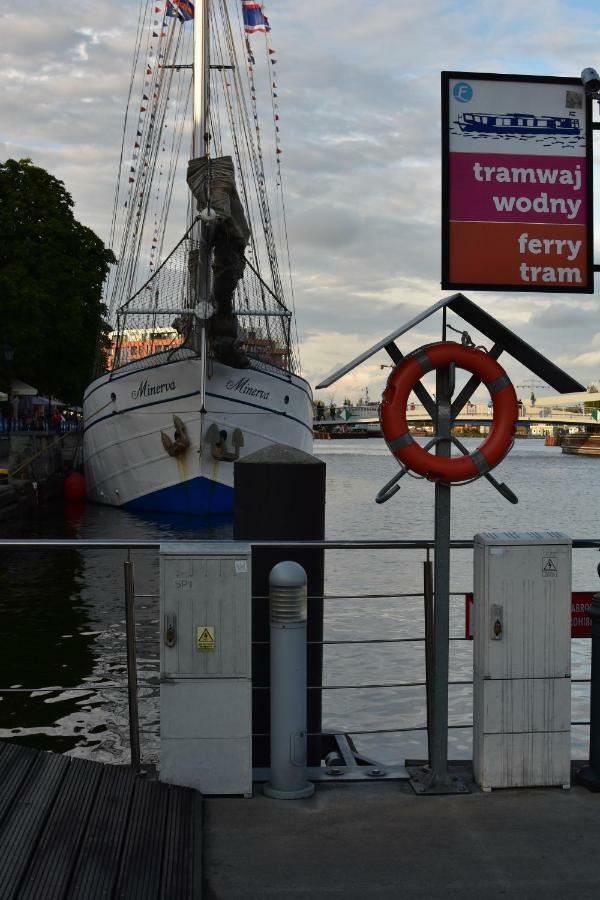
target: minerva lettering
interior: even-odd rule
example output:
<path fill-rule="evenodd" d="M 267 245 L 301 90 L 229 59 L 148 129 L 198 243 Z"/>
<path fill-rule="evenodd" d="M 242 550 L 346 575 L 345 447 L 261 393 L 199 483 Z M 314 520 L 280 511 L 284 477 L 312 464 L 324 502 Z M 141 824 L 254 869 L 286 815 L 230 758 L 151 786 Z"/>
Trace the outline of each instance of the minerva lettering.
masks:
<path fill-rule="evenodd" d="M 140 384 L 137 390 L 133 390 L 131 393 L 132 400 L 159 395 L 169 391 L 175 390 L 176 386 L 174 381 L 153 385 L 148 384 L 148 380 L 144 379 Z"/>
<path fill-rule="evenodd" d="M 252 385 L 249 378 L 240 378 L 238 381 L 230 380 L 226 383 L 226 388 L 249 396 L 258 397 L 265 400 L 269 398 L 271 392 L 266 392 Z"/>

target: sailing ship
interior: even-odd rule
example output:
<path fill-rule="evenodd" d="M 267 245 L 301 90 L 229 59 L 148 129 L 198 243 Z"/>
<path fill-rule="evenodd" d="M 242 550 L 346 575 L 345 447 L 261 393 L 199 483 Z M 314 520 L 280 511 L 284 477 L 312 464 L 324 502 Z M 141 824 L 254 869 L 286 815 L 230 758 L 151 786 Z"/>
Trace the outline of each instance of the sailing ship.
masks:
<path fill-rule="evenodd" d="M 277 86 L 269 22 L 259 2 L 228 0 L 154 0 L 148 3 L 137 34 L 130 97 L 138 86 L 141 92 L 140 111 L 126 117 L 111 241 L 119 260 L 109 280 L 107 305 L 113 326 L 110 345 L 100 357 L 102 370 L 84 394 L 84 460 L 88 498 L 94 501 L 130 509 L 206 515 L 228 513 L 233 509 L 233 467 L 237 459 L 276 442 L 307 451 L 312 449 L 312 396 L 309 384 L 300 376 L 293 310 L 285 298 L 291 287 L 291 268 L 285 275 L 275 235 L 287 235 L 281 171 Z M 192 103 L 192 158 L 187 165 L 188 213 L 183 235 L 169 254 L 163 256 L 170 198 L 177 190 L 177 153 L 184 140 L 190 94 Z M 258 33 L 264 55 L 262 70 L 248 35 Z M 260 99 L 259 78 L 266 87 L 266 102 Z M 266 179 L 268 152 L 274 185 Z M 129 132 L 134 146 L 129 160 L 126 149 Z M 271 136 L 261 125 L 267 111 Z"/>
<path fill-rule="evenodd" d="M 536 116 L 526 113 L 485 114 L 481 113 L 463 113 L 458 116 L 457 123 L 463 132 L 477 132 L 494 134 L 521 135 L 556 135 L 579 136 L 581 131 L 579 120 L 572 113 L 570 117 L 544 116 Z"/>

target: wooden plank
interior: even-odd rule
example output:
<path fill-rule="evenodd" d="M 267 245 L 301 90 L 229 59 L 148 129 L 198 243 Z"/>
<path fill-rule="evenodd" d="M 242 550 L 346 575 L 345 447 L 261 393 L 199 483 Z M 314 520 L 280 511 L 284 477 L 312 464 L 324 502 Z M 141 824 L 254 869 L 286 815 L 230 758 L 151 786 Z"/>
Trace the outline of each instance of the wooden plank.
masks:
<path fill-rule="evenodd" d="M 194 859 L 200 848 L 194 846 L 195 833 L 194 822 L 196 805 L 201 805 L 201 797 L 193 791 L 172 786 L 169 791 L 169 802 L 165 832 L 162 882 L 160 896 L 161 900 L 177 900 L 194 897 Z M 200 886 L 197 893 L 199 897 Z"/>
<path fill-rule="evenodd" d="M 29 770 L 8 813 L 5 818 L 0 836 L 0 860 L 2 860 L 2 877 L 0 881 L 0 900 L 7 900 L 14 897 L 37 843 L 46 818 L 54 802 L 68 767 L 68 758 L 48 753 L 39 753 L 33 765 Z"/>
<path fill-rule="evenodd" d="M 128 831 L 125 840 L 118 879 L 114 897 L 129 900 L 147 900 L 159 897 L 161 878 L 163 848 L 168 799 L 168 786 L 163 784 L 138 780 L 135 786 Z"/>
<path fill-rule="evenodd" d="M 104 769 L 74 874 L 68 897 L 80 900 L 97 900 L 113 896 L 113 891 L 119 869 L 119 862 L 128 820 L 136 776 L 131 769 L 117 766 L 108 766 Z"/>
<path fill-rule="evenodd" d="M 4 818 L 10 809 L 23 781 L 39 754 L 39 751 L 8 743 L 2 745 L 2 753 L 0 757 L 0 828 Z"/>
<path fill-rule="evenodd" d="M 59 900 L 65 896 L 76 862 L 103 769 L 102 764 L 80 759 L 70 759 L 70 763 L 58 797 L 46 822 L 18 894 L 19 900 Z"/>

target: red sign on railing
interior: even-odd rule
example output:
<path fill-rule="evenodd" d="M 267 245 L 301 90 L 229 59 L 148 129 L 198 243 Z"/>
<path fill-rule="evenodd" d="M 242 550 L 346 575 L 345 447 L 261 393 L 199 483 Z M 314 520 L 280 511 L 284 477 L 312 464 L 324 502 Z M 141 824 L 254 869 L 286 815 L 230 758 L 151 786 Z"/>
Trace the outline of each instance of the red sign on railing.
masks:
<path fill-rule="evenodd" d="M 594 592 L 587 592 L 580 591 L 572 593 L 571 614 L 571 638 L 587 638 L 591 637 L 591 620 L 589 616 L 588 610 L 591 604 Z M 474 598 L 473 593 L 465 593 L 465 637 L 468 641 L 473 639 L 474 620 L 473 611 Z"/>

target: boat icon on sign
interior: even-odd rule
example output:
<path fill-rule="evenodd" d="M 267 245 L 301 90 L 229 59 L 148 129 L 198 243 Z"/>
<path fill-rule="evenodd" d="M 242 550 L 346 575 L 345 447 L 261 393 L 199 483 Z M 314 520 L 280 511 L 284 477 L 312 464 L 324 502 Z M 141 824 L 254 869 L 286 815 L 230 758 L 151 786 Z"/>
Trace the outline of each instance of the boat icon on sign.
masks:
<path fill-rule="evenodd" d="M 501 114 L 465 112 L 459 115 L 456 123 L 463 132 L 475 132 L 487 134 L 526 135 L 560 135 L 579 136 L 581 132 L 580 122 L 573 112 L 568 117 L 548 116 L 537 116 L 527 113 L 509 113 Z"/>

